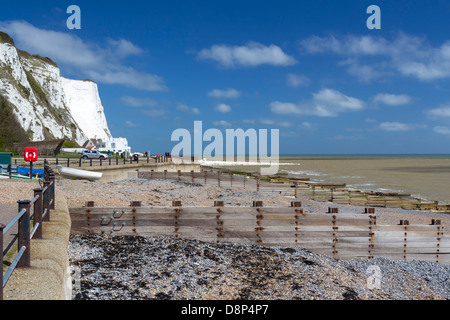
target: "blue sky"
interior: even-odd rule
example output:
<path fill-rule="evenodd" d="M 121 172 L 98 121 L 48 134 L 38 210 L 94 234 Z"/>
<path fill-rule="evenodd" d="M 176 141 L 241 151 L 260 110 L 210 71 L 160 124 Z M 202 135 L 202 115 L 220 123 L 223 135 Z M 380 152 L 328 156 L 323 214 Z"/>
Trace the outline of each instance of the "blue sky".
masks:
<path fill-rule="evenodd" d="M 126 136 L 134 152 L 149 150 L 153 153 L 169 152 L 176 143 L 170 141 L 172 132 L 179 127 L 193 131 L 194 120 L 203 120 L 203 128 L 234 129 L 280 129 L 280 154 L 411 153 L 450 153 L 450 30 L 449 26 L 450 6 L 449 1 L 229 1 L 118 1 L 70 1 L 29 1 L 3 3 L 0 13 L 0 29 L 13 37 L 17 47 L 31 53 L 51 57 L 59 66 L 63 76 L 76 79 L 92 79 L 97 83 L 107 119 L 113 136 Z M 81 30 L 69 30 L 66 25 L 68 5 L 77 4 L 81 10 Z M 381 29 L 368 29 L 366 8 L 373 3 L 381 8 Z"/>

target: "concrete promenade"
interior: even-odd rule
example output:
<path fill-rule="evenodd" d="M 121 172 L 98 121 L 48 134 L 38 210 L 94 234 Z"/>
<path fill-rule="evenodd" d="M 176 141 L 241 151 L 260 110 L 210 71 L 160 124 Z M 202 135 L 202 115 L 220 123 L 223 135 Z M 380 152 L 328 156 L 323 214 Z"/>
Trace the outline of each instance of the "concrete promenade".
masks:
<path fill-rule="evenodd" d="M 4 289 L 4 300 L 70 300 L 72 292 L 72 284 L 70 274 L 68 256 L 68 248 L 71 225 L 71 221 L 65 196 L 56 190 L 55 201 L 55 210 L 50 210 L 50 221 L 43 223 L 43 239 L 37 240 L 31 239 L 31 268 L 15 269 Z"/>

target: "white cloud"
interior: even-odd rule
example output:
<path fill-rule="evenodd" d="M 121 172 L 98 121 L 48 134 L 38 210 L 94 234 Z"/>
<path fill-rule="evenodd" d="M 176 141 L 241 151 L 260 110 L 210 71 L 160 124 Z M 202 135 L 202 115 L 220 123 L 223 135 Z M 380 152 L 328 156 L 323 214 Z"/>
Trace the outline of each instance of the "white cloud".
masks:
<path fill-rule="evenodd" d="M 214 121 L 213 124 L 215 126 L 227 127 L 231 127 L 232 124 L 230 122 L 223 120 L 219 120 L 221 121 Z"/>
<path fill-rule="evenodd" d="M 247 45 L 241 46 L 214 45 L 207 49 L 203 49 L 198 53 L 197 58 L 201 60 L 211 60 L 215 61 L 224 67 L 252 67 L 266 64 L 276 66 L 288 66 L 296 64 L 297 62 L 294 58 L 288 55 L 279 47 L 273 44 L 268 46 L 255 42 L 249 42 Z"/>
<path fill-rule="evenodd" d="M 197 115 L 200 114 L 200 110 L 199 109 L 194 107 L 190 107 L 186 105 L 182 104 L 178 104 L 177 109 L 178 110 L 186 113 L 191 114 Z"/>
<path fill-rule="evenodd" d="M 215 112 L 226 113 L 231 112 L 231 107 L 228 105 L 222 103 L 218 105 L 217 105 L 214 110 L 217 111 Z"/>
<path fill-rule="evenodd" d="M 383 38 L 371 36 L 349 36 L 342 39 L 338 39 L 334 36 L 324 37 L 312 36 L 300 42 L 302 48 L 309 53 L 316 53 L 331 52 L 348 55 L 359 55 L 364 54 L 368 55 L 387 54 L 389 51 L 389 42 Z"/>
<path fill-rule="evenodd" d="M 450 117 L 450 104 L 448 105 L 443 105 L 437 108 L 427 110 L 426 112 L 430 118 L 437 119 Z"/>
<path fill-rule="evenodd" d="M 348 59 L 339 63 L 337 65 L 347 66 L 347 72 L 352 75 L 356 77 L 363 82 L 369 82 L 376 79 L 379 79 L 390 74 L 381 67 L 381 69 L 375 62 L 370 65 L 366 64 L 362 64 L 356 59 Z"/>
<path fill-rule="evenodd" d="M 33 54 L 38 54 L 42 56 L 48 56 L 60 65 L 64 65 L 65 71 L 76 74 L 81 77 L 88 77 L 97 82 L 112 84 L 116 84 L 148 91 L 162 91 L 167 90 L 162 77 L 152 74 L 138 71 L 133 68 L 122 64 L 120 60 L 128 56 L 140 54 L 144 51 L 126 39 L 115 40 L 113 39 L 106 39 L 107 46 L 86 42 L 72 33 L 61 32 L 41 29 L 34 26 L 24 21 L 9 21 L 7 22 L 0 22 L 0 29 L 9 34 L 14 40 L 18 48 L 25 50 Z"/>
<path fill-rule="evenodd" d="M 273 113 L 285 115 L 291 114 L 295 114 L 299 115 L 304 114 L 304 113 L 301 108 L 301 107 L 293 103 L 289 103 L 283 102 L 275 101 L 270 104 L 270 108 Z"/>
<path fill-rule="evenodd" d="M 433 131 L 439 134 L 450 135 L 450 128 L 448 127 L 441 126 L 437 126 L 433 128 Z"/>
<path fill-rule="evenodd" d="M 313 124 L 312 124 L 309 122 L 302 122 L 299 127 L 302 129 L 308 130 L 312 130 L 313 128 Z"/>
<path fill-rule="evenodd" d="M 149 98 L 139 98 L 128 96 L 124 96 L 120 98 L 122 99 L 121 100 L 126 106 L 135 107 L 153 107 L 158 105 L 157 101 L 154 100 Z"/>
<path fill-rule="evenodd" d="M 380 129 L 387 131 L 407 131 L 412 130 L 412 126 L 408 124 L 397 122 L 384 122 L 379 124 Z"/>
<path fill-rule="evenodd" d="M 375 103 L 379 103 L 392 106 L 403 105 L 410 103 L 413 100 L 410 96 L 402 94 L 393 94 L 381 93 L 377 95 L 372 99 Z"/>
<path fill-rule="evenodd" d="M 138 124 L 134 123 L 131 121 L 127 120 L 126 122 L 125 120 L 125 126 L 129 128 L 139 127 L 138 126 Z"/>
<path fill-rule="evenodd" d="M 137 112 L 146 116 L 154 117 L 164 115 L 166 111 L 163 106 L 162 108 L 158 102 L 152 99 L 148 98 L 138 98 L 129 96 L 125 96 L 121 98 L 122 103 L 126 106 L 135 108 L 139 108 Z"/>
<path fill-rule="evenodd" d="M 297 115 L 310 115 L 322 117 L 330 117 L 337 116 L 339 113 L 351 111 L 358 111 L 365 108 L 365 103 L 359 99 L 347 96 L 336 90 L 332 89 L 322 89 L 317 93 L 313 93 L 313 97 L 312 101 L 302 102 L 298 104 L 275 101 L 270 104 L 270 108 L 273 113 L 286 115 L 290 114 Z"/>
<path fill-rule="evenodd" d="M 165 110 L 161 109 L 145 109 L 147 110 L 142 110 L 141 113 L 146 116 L 153 117 L 157 117 L 165 114 L 166 112 Z"/>
<path fill-rule="evenodd" d="M 295 87 L 308 86 L 310 82 L 310 79 L 307 77 L 303 75 L 301 75 L 289 73 L 286 77 L 286 81 L 288 85 L 288 86 Z"/>
<path fill-rule="evenodd" d="M 124 58 L 130 56 L 136 55 L 140 55 L 144 53 L 144 50 L 125 39 L 121 39 L 117 40 L 113 39 L 107 39 L 107 41 L 111 48 L 113 53 L 118 55 L 119 57 Z"/>
<path fill-rule="evenodd" d="M 401 33 L 389 40 L 383 37 L 369 36 L 349 36 L 338 38 L 333 36 L 325 37 L 313 36 L 303 40 L 300 44 L 302 51 L 310 54 L 325 53 L 329 52 L 353 58 L 349 61 L 350 67 L 348 71 L 361 77 L 361 72 L 367 76 L 371 76 L 376 77 L 392 69 L 405 76 L 411 76 L 420 80 L 426 81 L 439 79 L 450 78 L 450 41 L 446 41 L 439 46 L 433 46 L 424 38 L 412 36 Z M 376 69 L 370 67 L 366 65 L 364 70 L 356 68 L 359 64 L 358 59 L 371 58 L 370 65 L 377 65 Z M 374 58 L 379 58 L 379 61 L 373 61 Z"/>
<path fill-rule="evenodd" d="M 237 90 L 232 88 L 229 88 L 224 90 L 216 89 L 215 89 L 207 93 L 209 94 L 206 94 L 210 97 L 219 98 L 227 98 L 231 99 L 232 98 L 236 98 L 240 97 L 241 94 L 242 93 Z"/>
<path fill-rule="evenodd" d="M 272 119 L 268 119 L 262 118 L 264 119 L 260 119 L 259 122 L 265 125 L 275 126 L 280 127 L 289 127 L 293 125 L 290 122 L 286 121 L 277 121 Z"/>

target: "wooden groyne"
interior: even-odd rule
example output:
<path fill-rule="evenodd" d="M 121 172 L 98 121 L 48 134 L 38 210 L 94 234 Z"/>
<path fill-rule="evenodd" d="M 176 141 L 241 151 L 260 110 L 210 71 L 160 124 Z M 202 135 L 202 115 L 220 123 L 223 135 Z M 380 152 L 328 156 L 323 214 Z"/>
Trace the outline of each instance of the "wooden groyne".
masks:
<path fill-rule="evenodd" d="M 345 183 L 312 182 L 307 178 L 301 179 L 297 178 L 292 179 L 280 176 L 261 176 L 257 174 L 244 173 L 207 168 L 204 168 L 196 172 L 192 171 L 188 172 L 179 170 L 175 172 L 170 172 L 166 170 L 155 171 L 151 170 L 145 172 L 141 171 L 137 172 L 137 177 L 149 179 L 168 179 L 205 185 L 214 185 L 225 188 L 240 188 L 253 191 L 270 193 L 297 198 L 302 197 L 318 201 L 371 207 L 399 208 L 411 210 L 423 210 L 441 213 L 450 213 L 450 204 L 443 204 L 436 201 L 424 201 L 414 197 L 407 193 L 391 192 L 378 192 L 360 191 L 347 188 Z"/>
<path fill-rule="evenodd" d="M 372 259 L 378 257 L 405 260 L 427 260 L 450 264 L 450 240 L 439 220 L 434 220 L 428 225 L 410 225 L 408 221 L 402 221 L 397 225 L 383 225 L 378 223 L 374 208 L 366 208 L 359 214 L 339 213 L 337 208 L 329 208 L 328 213 L 315 214 L 304 212 L 300 202 L 292 202 L 291 207 L 263 207 L 262 201 L 254 201 L 253 207 L 224 207 L 222 201 L 216 201 L 212 207 L 183 207 L 180 201 L 174 201 L 172 207 L 141 206 L 140 202 L 132 201 L 129 207 L 114 208 L 110 207 L 95 207 L 95 203 L 88 202 L 85 207 L 71 208 L 72 234 L 102 234 L 106 236 L 122 235 L 159 236 L 169 236 L 222 243 L 243 243 L 270 246 L 300 246 L 315 253 L 327 255 L 344 260 L 357 258 Z"/>

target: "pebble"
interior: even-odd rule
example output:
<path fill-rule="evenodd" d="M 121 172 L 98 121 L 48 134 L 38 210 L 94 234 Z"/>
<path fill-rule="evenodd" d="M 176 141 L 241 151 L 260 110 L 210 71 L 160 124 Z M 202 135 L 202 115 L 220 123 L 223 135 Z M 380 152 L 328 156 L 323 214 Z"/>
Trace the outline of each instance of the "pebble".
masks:
<path fill-rule="evenodd" d="M 90 235 L 71 235 L 69 249 L 69 257 L 72 267 L 80 270 L 80 287 L 73 290 L 73 300 L 138 300 L 142 299 L 201 300 L 243 299 L 248 300 L 292 300 L 296 299 L 309 300 L 315 299 L 324 300 L 405 300 L 418 299 L 423 300 L 450 299 L 450 266 L 437 263 L 420 261 L 398 261 L 381 258 L 370 260 L 357 260 L 343 261 L 316 254 L 299 247 L 267 247 L 254 245 L 215 243 L 169 237 L 110 236 Z M 380 286 L 375 288 L 368 282 L 371 274 L 367 272 L 370 266 L 377 266 L 380 271 Z"/>

